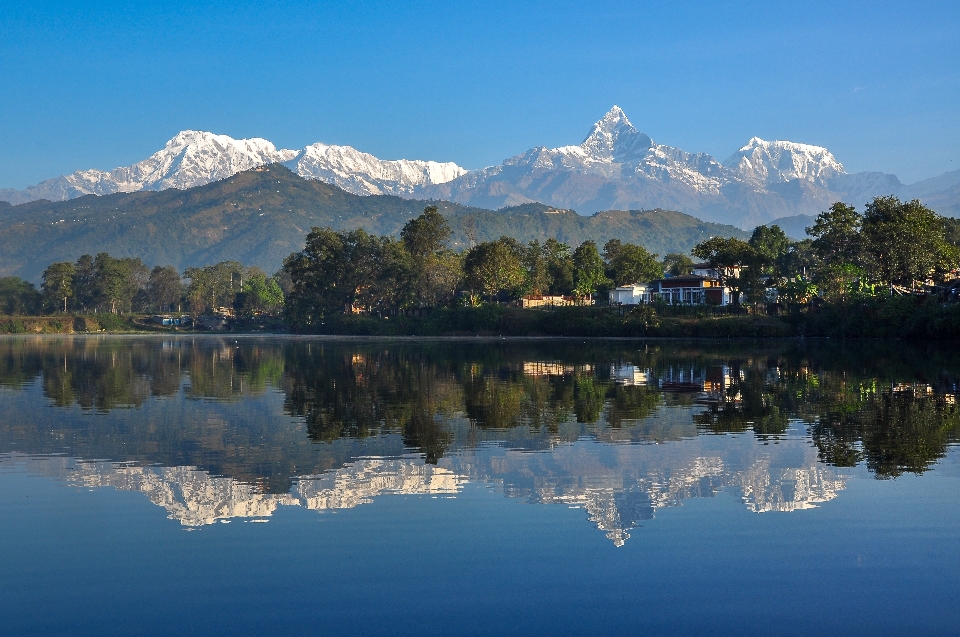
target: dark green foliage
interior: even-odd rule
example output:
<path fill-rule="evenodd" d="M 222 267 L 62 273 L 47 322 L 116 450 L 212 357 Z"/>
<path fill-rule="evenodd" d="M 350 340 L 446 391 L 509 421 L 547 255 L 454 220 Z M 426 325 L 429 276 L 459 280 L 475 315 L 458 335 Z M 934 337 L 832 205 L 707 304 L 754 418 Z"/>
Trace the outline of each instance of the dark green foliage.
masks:
<path fill-rule="evenodd" d="M 574 252 L 572 257 L 574 268 L 573 272 L 574 286 L 574 294 L 580 297 L 589 297 L 595 292 L 608 286 L 611 281 L 605 276 L 605 263 L 600 255 L 595 242 L 588 240 L 579 245 Z"/>
<path fill-rule="evenodd" d="M 496 241 L 481 243 L 468 251 L 463 260 L 464 280 L 464 288 L 476 295 L 493 296 L 504 291 L 514 297 L 518 297 L 524 286 L 527 275 L 523 265 L 524 254 L 523 247 L 508 237 L 502 237 Z"/>
<path fill-rule="evenodd" d="M 155 266 L 151 272 L 144 293 L 143 308 L 161 312 L 173 310 L 179 304 L 184 291 L 180 275 L 173 266 Z"/>
<path fill-rule="evenodd" d="M 664 269 L 662 264 L 656 260 L 658 255 L 649 253 L 641 246 L 633 244 L 625 243 L 618 239 L 612 239 L 604 245 L 604 258 L 607 264 L 607 276 L 615 286 L 652 281 L 663 277 Z"/>
<path fill-rule="evenodd" d="M 33 284 L 16 277 L 1 277 L 0 282 L 0 314 L 13 315 L 34 315 L 40 312 L 42 297 Z"/>
<path fill-rule="evenodd" d="M 862 235 L 868 262 L 877 280 L 913 287 L 915 282 L 926 279 L 936 266 L 944 243 L 944 226 L 938 215 L 916 200 L 909 202 L 900 202 L 895 196 L 876 198 L 866 206 L 862 226 Z"/>
<path fill-rule="evenodd" d="M 690 275 L 693 270 L 694 262 L 688 255 L 680 253 L 669 253 L 664 258 L 662 265 L 663 270 L 671 276 Z"/>

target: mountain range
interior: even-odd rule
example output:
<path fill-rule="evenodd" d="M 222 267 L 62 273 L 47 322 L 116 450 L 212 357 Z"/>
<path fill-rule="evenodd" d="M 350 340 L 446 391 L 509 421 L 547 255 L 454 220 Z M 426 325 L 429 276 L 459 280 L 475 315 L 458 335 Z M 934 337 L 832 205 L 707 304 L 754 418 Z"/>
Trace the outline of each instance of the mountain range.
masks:
<path fill-rule="evenodd" d="M 454 230 L 449 246 L 460 251 L 479 241 L 493 240 L 505 234 L 522 241 L 556 239 L 574 246 L 589 238 L 601 246 L 610 238 L 639 243 L 661 256 L 669 252 L 688 252 L 695 244 L 711 236 L 748 236 L 736 227 L 704 222 L 679 212 L 660 210 L 606 211 L 587 216 L 533 202 L 494 211 L 449 202 L 416 200 L 390 195 L 359 196 L 322 181 L 302 178 L 281 164 L 272 164 L 247 170 L 221 180 L 189 188 L 84 196 L 55 203 L 44 199 L 14 206 L 0 201 L 0 276 L 16 275 L 35 282 L 50 262 L 76 260 L 80 255 L 106 252 L 118 257 L 140 257 L 147 265 L 173 265 L 180 270 L 234 259 L 274 273 L 290 253 L 302 249 L 306 235 L 314 225 L 344 230 L 363 228 L 369 232 L 396 236 L 407 221 L 421 213 L 426 205 L 437 205 Z"/>
<path fill-rule="evenodd" d="M 281 162 L 302 177 L 332 184 L 355 195 L 393 195 L 414 199 L 440 199 L 472 207 L 500 208 L 535 202 L 588 214 L 604 210 L 675 209 L 705 220 L 748 228 L 784 217 L 799 217 L 798 227 L 838 199 L 859 206 L 875 196 L 893 194 L 905 199 L 919 198 L 945 216 L 960 216 L 960 170 L 905 186 L 895 175 L 876 172 L 847 173 L 831 152 L 823 147 L 786 141 L 768 141 L 755 137 L 722 162 L 705 153 L 693 153 L 658 143 L 634 127 L 621 109 L 615 106 L 594 125 L 581 144 L 554 148 L 536 147 L 490 167 L 469 171 L 454 163 L 416 160 L 383 160 L 348 146 L 313 144 L 299 150 L 277 149 L 271 142 L 258 138 L 237 140 L 227 136 L 198 131 L 182 131 L 154 155 L 131 166 L 109 170 L 83 170 L 48 180 L 22 190 L 0 189 L 0 200 L 15 204 L 39 200 L 62 201 L 89 194 L 100 195 L 147 190 L 183 189 L 210 183 L 262 165 Z"/>

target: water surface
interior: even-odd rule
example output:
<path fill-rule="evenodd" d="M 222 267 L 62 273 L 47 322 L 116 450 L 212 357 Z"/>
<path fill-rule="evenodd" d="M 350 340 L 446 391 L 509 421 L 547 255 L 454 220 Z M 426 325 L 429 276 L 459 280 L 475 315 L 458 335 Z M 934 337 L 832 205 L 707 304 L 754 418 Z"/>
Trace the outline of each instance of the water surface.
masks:
<path fill-rule="evenodd" d="M 459 341 L 383 341 L 264 338 L 0 338 L 0 614 L 10 634 L 112 635 L 145 634 L 601 634 L 956 634 L 960 579 L 960 413 L 956 404 L 960 357 L 950 350 L 881 342 Z"/>

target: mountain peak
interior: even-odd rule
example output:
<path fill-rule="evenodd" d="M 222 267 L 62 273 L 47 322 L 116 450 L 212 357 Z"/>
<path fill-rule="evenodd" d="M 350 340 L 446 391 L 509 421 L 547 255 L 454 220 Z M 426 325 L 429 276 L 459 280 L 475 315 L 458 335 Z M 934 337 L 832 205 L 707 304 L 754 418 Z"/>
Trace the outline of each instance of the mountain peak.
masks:
<path fill-rule="evenodd" d="M 790 181 L 794 179 L 804 179 L 824 186 L 831 178 L 845 173 L 843 166 L 836 159 L 829 150 L 824 147 L 782 140 L 768 141 L 758 137 L 754 137 L 723 163 L 739 172 L 741 177 L 750 184 L 759 185 Z"/>
<path fill-rule="evenodd" d="M 594 124 L 589 135 L 583 141 L 580 146 L 587 155 L 597 161 L 626 161 L 644 153 L 653 145 L 652 140 L 646 135 L 637 130 L 630 122 L 623 110 L 615 104 L 601 119 Z"/>

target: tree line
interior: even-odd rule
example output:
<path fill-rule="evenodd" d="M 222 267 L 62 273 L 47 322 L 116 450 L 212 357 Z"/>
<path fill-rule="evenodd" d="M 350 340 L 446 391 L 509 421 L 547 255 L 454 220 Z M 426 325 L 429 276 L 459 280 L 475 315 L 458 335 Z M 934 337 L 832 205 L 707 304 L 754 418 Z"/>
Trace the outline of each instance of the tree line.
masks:
<path fill-rule="evenodd" d="M 307 237 L 304 249 L 288 256 L 282 269 L 291 279 L 286 309 L 288 319 L 296 329 L 311 329 L 338 315 L 361 313 L 386 318 L 419 309 L 459 305 L 476 306 L 486 301 L 516 299 L 524 295 L 568 296 L 583 300 L 610 286 L 660 277 L 666 264 L 639 245 L 610 240 L 601 249 L 590 239 L 574 248 L 555 239 L 524 244 L 505 236 L 493 241 L 477 243 L 461 254 L 446 247 L 451 234 L 447 220 L 431 205 L 404 226 L 398 238 L 372 235 L 363 230 L 339 231 L 328 228 L 314 228 Z M 687 256 L 676 254 L 667 256 L 667 263 L 692 263 Z"/>
<path fill-rule="evenodd" d="M 197 314 L 228 307 L 246 315 L 283 313 L 293 329 L 309 332 L 351 313 L 384 318 L 440 307 L 474 306 L 532 295 L 567 296 L 579 302 L 613 287 L 691 273 L 694 263 L 689 255 L 674 253 L 660 259 L 642 246 L 611 239 L 601 248 L 588 239 L 574 248 L 555 239 L 522 243 L 508 237 L 477 243 L 462 253 L 447 248 L 452 229 L 434 205 L 402 227 L 398 237 L 373 235 L 362 229 L 345 231 L 314 227 L 307 236 L 304 249 L 285 258 L 282 269 L 270 277 L 258 268 L 231 261 L 179 271 L 171 266 L 148 267 L 139 259 L 84 255 L 75 262 L 52 263 L 44 272 L 40 289 L 16 277 L 0 278 L 0 312 L 7 314 L 188 311 Z M 795 307 L 817 299 L 831 303 L 913 291 L 951 279 L 960 263 L 960 221 L 941 217 L 918 201 L 902 202 L 893 197 L 875 197 L 862 213 L 840 201 L 818 216 L 804 241 L 791 241 L 777 225 L 757 226 L 749 240 L 714 237 L 697 244 L 691 255 L 709 263 L 735 296 L 757 304 L 772 300 L 774 290 L 778 301 Z"/>
<path fill-rule="evenodd" d="M 893 196 L 876 198 L 867 204 L 863 213 L 840 201 L 817 217 L 814 225 L 806 229 L 809 239 L 791 242 L 777 225 L 758 226 L 748 241 L 732 238 L 712 238 L 697 245 L 691 253 L 714 266 L 724 284 L 756 304 L 770 299 L 770 290 L 777 290 L 779 300 L 791 304 L 802 304 L 815 298 L 842 303 L 852 299 L 924 290 L 954 278 L 960 262 L 960 221 L 942 217 L 916 200 L 904 202 Z"/>
<path fill-rule="evenodd" d="M 244 266 L 239 262 L 227 261 L 212 265 L 186 269 L 182 274 L 172 266 L 157 266 L 150 269 L 138 258 L 117 258 L 105 253 L 83 255 L 74 262 L 55 262 L 44 270 L 39 290 L 31 283 L 17 277 L 0 277 L 0 313 L 11 315 L 34 315 L 42 313 L 72 312 L 76 313 L 187 312 L 198 314 L 226 308 L 243 315 L 281 313 L 284 301 L 283 284 L 286 279 L 283 271 L 269 277 L 260 268 Z"/>

